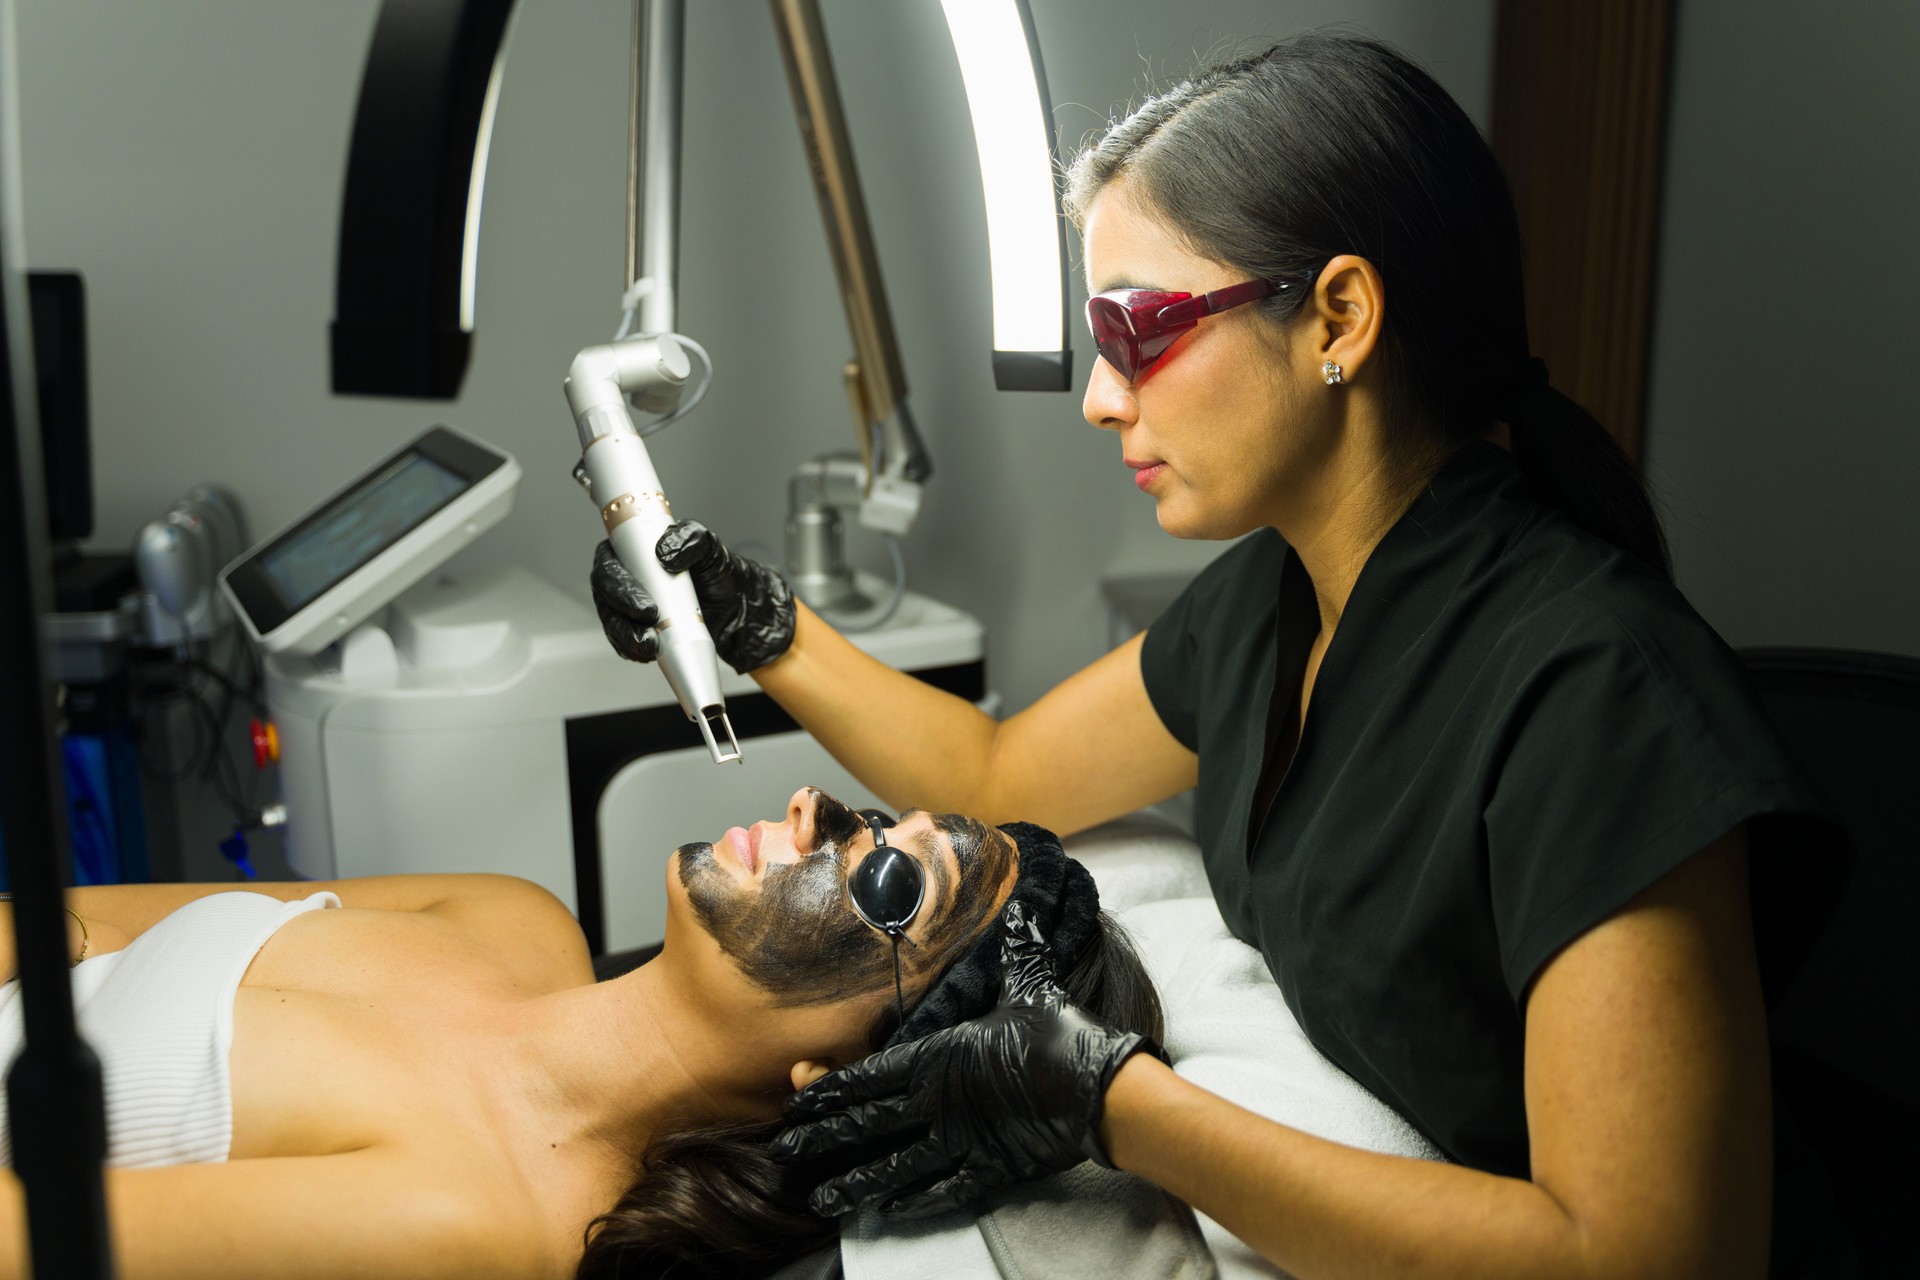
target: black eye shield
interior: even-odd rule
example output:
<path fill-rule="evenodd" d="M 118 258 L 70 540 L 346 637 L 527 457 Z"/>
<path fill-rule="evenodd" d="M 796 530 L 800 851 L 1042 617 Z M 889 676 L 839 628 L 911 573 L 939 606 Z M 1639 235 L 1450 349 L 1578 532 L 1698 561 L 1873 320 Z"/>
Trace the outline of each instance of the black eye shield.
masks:
<path fill-rule="evenodd" d="M 878 809 L 861 809 L 857 814 L 869 827 L 876 845 L 849 878 L 848 895 L 857 915 L 870 926 L 892 937 L 902 937 L 925 901 L 926 870 L 918 860 L 886 842 L 885 830 L 895 823 Z"/>
<path fill-rule="evenodd" d="M 926 871 L 920 862 L 886 841 L 885 831 L 894 821 L 881 811 L 868 808 L 856 812 L 872 833 L 876 845 L 849 877 L 847 895 L 856 914 L 871 927 L 886 935 L 891 942 L 896 992 L 896 1010 L 900 1023 L 906 1018 L 899 958 L 899 942 L 915 945 L 905 932 L 925 901 Z"/>

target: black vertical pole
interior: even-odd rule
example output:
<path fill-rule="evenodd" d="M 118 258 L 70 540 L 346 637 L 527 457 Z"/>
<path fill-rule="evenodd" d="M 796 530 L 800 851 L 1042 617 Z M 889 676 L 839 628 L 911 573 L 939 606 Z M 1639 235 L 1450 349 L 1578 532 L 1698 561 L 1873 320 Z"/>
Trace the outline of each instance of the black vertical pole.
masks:
<path fill-rule="evenodd" d="M 22 274 L 13 0 L 0 0 L 0 817 L 13 892 L 14 921 L 27 1041 L 6 1077 L 15 1166 L 24 1186 L 34 1275 L 85 1280 L 112 1275 L 102 1172 L 106 1140 L 101 1066 L 94 1052 L 78 1037 L 68 975 L 68 940 L 61 873 L 68 860 L 68 831 L 54 736 L 55 704 L 43 648 L 43 621 L 51 606 L 38 418 L 32 374 L 30 320 Z"/>

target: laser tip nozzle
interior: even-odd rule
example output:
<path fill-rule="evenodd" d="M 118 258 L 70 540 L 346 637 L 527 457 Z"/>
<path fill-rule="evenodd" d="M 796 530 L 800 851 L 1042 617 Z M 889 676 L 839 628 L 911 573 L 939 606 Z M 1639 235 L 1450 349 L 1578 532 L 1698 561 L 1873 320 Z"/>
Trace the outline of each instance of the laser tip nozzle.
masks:
<path fill-rule="evenodd" d="M 724 706 L 702 707 L 698 721 L 701 731 L 715 763 L 741 762 L 742 755 Z"/>

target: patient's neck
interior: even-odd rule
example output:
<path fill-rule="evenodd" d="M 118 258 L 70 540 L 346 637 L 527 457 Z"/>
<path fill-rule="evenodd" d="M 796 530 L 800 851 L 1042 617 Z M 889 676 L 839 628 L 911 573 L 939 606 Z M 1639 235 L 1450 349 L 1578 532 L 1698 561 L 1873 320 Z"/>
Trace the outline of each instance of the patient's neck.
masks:
<path fill-rule="evenodd" d="M 604 1150 L 626 1159 L 637 1159 L 657 1134 L 704 1124 L 777 1117 L 788 1086 L 763 1064 L 753 1062 L 736 1030 L 718 1028 L 700 1006 L 697 988 L 677 974 L 667 952 L 619 979 L 549 994 L 521 1005 L 510 1042 L 522 1060 L 528 1115 L 552 1143 Z"/>

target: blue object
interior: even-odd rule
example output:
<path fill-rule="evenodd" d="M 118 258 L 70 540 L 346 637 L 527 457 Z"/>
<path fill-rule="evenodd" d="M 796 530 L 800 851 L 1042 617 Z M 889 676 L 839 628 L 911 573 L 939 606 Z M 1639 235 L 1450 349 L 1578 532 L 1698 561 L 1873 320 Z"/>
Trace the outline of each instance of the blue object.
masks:
<path fill-rule="evenodd" d="M 73 860 L 70 881 L 74 886 L 143 882 L 150 878 L 137 749 L 124 722 L 99 733 L 70 732 L 61 738 L 61 752 L 68 802 L 68 817 Z M 10 891 L 12 887 L 5 862 L 0 862 L 0 891 Z M 0 837 L 0 853 L 5 849 L 4 837 Z"/>
<path fill-rule="evenodd" d="M 69 827 L 76 885 L 96 885 L 119 879 L 114 807 L 102 739 L 88 735 L 69 735 L 61 741 L 68 793 Z"/>
<path fill-rule="evenodd" d="M 245 827 L 237 827 L 231 835 L 219 844 L 220 852 L 239 869 L 245 879 L 253 880 L 259 877 L 250 859 Z"/>

